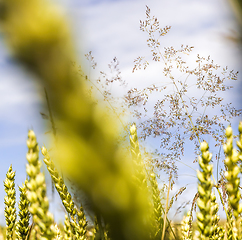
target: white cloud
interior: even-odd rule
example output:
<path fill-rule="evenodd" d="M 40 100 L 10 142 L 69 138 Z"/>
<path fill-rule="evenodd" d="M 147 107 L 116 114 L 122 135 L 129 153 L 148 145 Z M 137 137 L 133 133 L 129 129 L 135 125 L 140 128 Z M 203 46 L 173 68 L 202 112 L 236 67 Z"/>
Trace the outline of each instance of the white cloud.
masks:
<path fill-rule="evenodd" d="M 223 66 L 229 65 L 230 69 L 239 69 L 239 64 L 237 50 L 235 46 L 231 46 L 223 38 L 223 34 L 228 32 L 230 28 L 234 28 L 234 24 L 232 15 L 225 1 L 196 1 L 192 0 L 181 1 L 177 0 L 167 1 L 142 1 L 114 1 L 110 3 L 109 1 L 101 1 L 95 4 L 80 4 L 76 7 L 68 10 L 74 26 L 77 45 L 79 42 L 79 56 L 91 50 L 98 64 L 98 69 L 102 70 L 107 68 L 107 65 L 115 55 L 120 62 L 121 70 L 127 80 L 133 82 L 139 78 L 139 84 L 141 81 L 138 74 L 131 74 L 134 59 L 139 56 L 150 56 L 150 52 L 146 43 L 147 35 L 139 30 L 139 20 L 145 20 L 145 5 L 148 4 L 151 9 L 151 15 L 156 15 L 162 28 L 168 25 L 173 26 L 171 30 L 166 36 L 161 38 L 161 44 L 165 47 L 173 46 L 178 47 L 182 44 L 186 45 L 195 46 L 194 52 L 188 62 L 189 64 L 194 62 L 197 53 L 206 57 L 210 55 L 215 62 Z M 142 82 L 146 82 L 150 83 L 150 79 L 155 79 L 142 77 Z M 157 78 L 158 73 L 152 69 L 152 74 Z"/>

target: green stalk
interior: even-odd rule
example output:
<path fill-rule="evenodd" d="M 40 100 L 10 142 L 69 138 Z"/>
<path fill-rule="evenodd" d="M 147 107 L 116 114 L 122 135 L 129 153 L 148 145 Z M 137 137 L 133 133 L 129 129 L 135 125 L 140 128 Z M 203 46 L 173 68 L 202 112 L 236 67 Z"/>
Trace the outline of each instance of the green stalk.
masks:
<path fill-rule="evenodd" d="M 169 196 L 171 185 L 171 177 L 172 177 L 170 174 L 169 183 L 168 190 L 166 198 L 166 202 L 165 213 L 164 220 L 162 221 L 164 221 L 162 233 L 162 237 L 161 240 L 164 240 L 165 234 L 166 219 L 167 215 L 168 208 L 169 202 Z"/>

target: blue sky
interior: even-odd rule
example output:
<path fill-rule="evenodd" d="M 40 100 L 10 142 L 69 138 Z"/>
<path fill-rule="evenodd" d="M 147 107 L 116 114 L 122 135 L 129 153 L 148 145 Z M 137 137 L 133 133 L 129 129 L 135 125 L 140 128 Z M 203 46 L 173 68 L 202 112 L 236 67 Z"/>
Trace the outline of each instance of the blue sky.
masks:
<path fill-rule="evenodd" d="M 91 51 L 98 65 L 96 70 L 91 72 L 91 78 L 95 79 L 99 74 L 100 70 L 108 71 L 107 64 L 116 56 L 119 61 L 123 79 L 127 81 L 130 87 L 142 87 L 160 80 L 157 70 L 157 65 L 152 63 L 146 71 L 140 71 L 132 74 L 133 60 L 139 56 L 150 56 L 150 51 L 146 44 L 147 35 L 139 30 L 139 20 L 145 20 L 146 4 L 150 7 L 152 15 L 157 17 L 162 27 L 168 25 L 172 26 L 170 33 L 162 39 L 162 44 L 167 47 L 171 46 L 178 47 L 182 44 L 196 47 L 190 57 L 194 60 L 198 52 L 206 58 L 209 54 L 215 62 L 222 66 L 228 65 L 230 69 L 240 70 L 239 47 L 235 44 L 227 40 L 225 36 L 230 34 L 235 28 L 235 22 L 226 0 L 182 0 L 169 0 L 164 1 L 152 0 L 101 0 L 97 1 L 83 0 L 64 0 L 56 1 L 68 18 L 71 26 L 78 57 L 84 68 L 89 69 L 88 62 L 84 60 L 84 54 Z M 4 180 L 6 173 L 11 163 L 16 171 L 16 184 L 20 185 L 25 180 L 26 146 L 27 131 L 32 128 L 36 133 L 40 146 L 48 144 L 48 135 L 43 134 L 49 129 L 48 123 L 40 117 L 41 104 L 44 94 L 43 89 L 32 81 L 33 76 L 23 71 L 11 58 L 1 37 L 0 46 L 0 160 L 1 165 L 0 172 L 0 179 Z M 187 193 L 183 196 L 183 200 L 189 199 L 196 189 L 196 179 L 184 175 L 175 188 L 177 189 L 185 184 L 190 184 Z M 224 97 L 235 104 L 236 108 L 241 108 L 239 94 L 242 85 L 238 82 L 235 89 L 229 94 Z M 5 194 L 3 184 L 0 191 L 0 224 L 4 224 L 4 211 L 3 199 Z M 183 165 L 178 165 L 182 175 L 189 174 L 195 175 L 191 170 Z M 194 157 L 191 152 L 187 152 L 184 162 L 189 164 Z M 58 209 L 54 212 L 59 216 Z M 241 73 L 239 77 L 241 82 Z"/>

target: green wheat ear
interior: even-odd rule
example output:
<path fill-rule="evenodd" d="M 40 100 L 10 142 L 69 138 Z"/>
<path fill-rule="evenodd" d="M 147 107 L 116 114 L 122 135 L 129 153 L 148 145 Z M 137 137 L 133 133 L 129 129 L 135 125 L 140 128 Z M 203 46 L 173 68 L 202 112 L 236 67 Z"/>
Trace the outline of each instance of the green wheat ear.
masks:
<path fill-rule="evenodd" d="M 205 141 L 201 143 L 201 151 L 202 153 L 201 158 L 199 155 L 199 165 L 201 169 L 201 171 L 197 170 L 197 176 L 199 181 L 198 186 L 199 197 L 197 201 L 197 204 L 201 212 L 197 212 L 197 224 L 199 229 L 200 235 L 200 239 L 203 240 L 209 240 L 209 237 L 213 234 L 214 230 L 214 228 L 212 218 L 213 209 L 212 208 L 212 194 L 211 196 L 213 181 L 212 183 L 211 177 L 213 169 L 213 165 L 209 164 L 212 158 L 212 154 L 208 151 L 209 147 L 208 145 Z"/>
<path fill-rule="evenodd" d="M 240 151 L 238 152 L 233 146 L 233 133 L 232 129 L 229 125 L 226 130 L 226 136 L 227 140 L 223 147 L 226 158 L 224 162 L 226 167 L 225 177 L 227 180 L 226 188 L 227 188 L 229 204 L 233 211 L 233 214 L 235 218 L 235 221 L 231 218 L 233 226 L 233 237 L 236 238 L 241 235 L 241 230 L 240 225 L 241 219 L 240 215 L 242 212 L 242 203 L 240 203 L 241 194 L 239 188 L 240 183 L 240 179 L 238 176 L 241 170 L 239 166 L 238 165 L 238 161 L 241 160 L 242 130 L 242 124 L 240 121 L 239 128 L 239 141 L 237 141 L 237 146 L 239 147 Z"/>
<path fill-rule="evenodd" d="M 59 173 L 55 167 L 53 161 L 52 161 L 46 148 L 44 147 L 42 147 L 41 151 L 44 157 L 44 159 L 43 160 L 47 167 L 47 171 L 48 170 L 53 181 L 56 189 L 68 214 L 70 214 L 74 219 L 74 217 L 76 213 L 76 209 L 70 193 L 69 192 L 67 187 L 64 182 L 63 178 L 59 175 Z"/>
<path fill-rule="evenodd" d="M 44 160 L 43 160 L 46 165 L 52 179 L 54 183 L 56 189 L 62 201 L 63 205 L 65 208 L 71 219 L 70 224 L 72 228 L 73 234 L 77 236 L 75 237 L 78 238 L 85 239 L 86 229 L 87 224 L 85 215 L 83 209 L 77 210 L 75 206 L 71 195 L 68 190 L 67 186 L 65 184 L 63 179 L 59 174 L 59 173 L 55 167 L 53 161 L 52 161 L 46 148 L 42 147 L 41 151 L 44 156 Z M 76 216 L 77 214 L 78 222 L 77 224 L 77 222 L 75 214 Z"/>
<path fill-rule="evenodd" d="M 16 210 L 15 206 L 16 200 L 15 182 L 15 172 L 13 172 L 12 167 L 12 165 L 11 165 L 8 170 L 4 184 L 5 191 L 7 195 L 4 197 L 5 209 L 6 230 L 6 237 L 8 240 L 13 239 L 13 230 L 15 225 L 16 217 Z"/>
<path fill-rule="evenodd" d="M 214 227 L 214 231 L 211 236 L 211 239 L 214 240 L 223 240 L 224 238 L 225 231 L 224 231 L 223 227 L 219 226 L 218 224 L 220 219 L 217 213 L 218 213 L 219 206 L 218 205 L 216 202 L 216 197 L 214 193 L 212 191 L 211 196 L 211 220 L 212 224 Z"/>
<path fill-rule="evenodd" d="M 228 218 L 226 224 L 226 231 L 225 235 L 227 240 L 238 240 L 237 237 L 237 233 L 238 231 L 235 225 L 235 219 L 233 217 L 232 211 L 230 207 L 228 209 Z"/>
<path fill-rule="evenodd" d="M 185 217 L 184 215 L 182 222 L 181 223 L 182 240 L 192 240 L 192 233 L 190 227 L 190 210 Z"/>
<path fill-rule="evenodd" d="M 150 217 L 151 228 L 150 237 L 152 239 L 161 239 L 161 230 L 162 232 L 164 222 L 162 217 L 163 215 L 162 210 L 164 211 L 163 206 L 162 208 L 161 200 L 160 191 L 158 187 L 158 184 L 155 173 L 154 174 L 153 169 L 147 169 L 141 156 L 141 152 L 140 151 L 138 138 L 136 125 L 134 122 L 130 127 L 130 140 L 131 152 L 135 166 L 135 170 L 134 179 L 137 185 L 141 188 L 146 189 L 148 190 L 148 181 L 150 186 L 149 190 L 152 191 L 151 192 L 153 212 Z"/>
<path fill-rule="evenodd" d="M 55 224 L 56 238 L 55 236 L 54 240 L 62 240 L 61 233 L 59 228 L 57 224 Z"/>
<path fill-rule="evenodd" d="M 65 214 L 64 227 L 64 240 L 72 240 L 73 238 L 72 230 L 71 227 L 70 222 L 68 218 L 67 214 Z"/>
<path fill-rule="evenodd" d="M 16 233 L 17 239 L 22 240 L 26 240 L 29 230 L 29 224 L 30 214 L 28 209 L 29 207 L 29 202 L 27 198 L 27 190 L 26 185 L 27 181 L 26 180 L 22 187 L 19 186 L 20 195 L 19 206 L 19 214 L 18 212 L 19 217 L 19 221 L 17 222 L 16 229 Z"/>
<path fill-rule="evenodd" d="M 26 185 L 28 190 L 27 191 L 27 198 L 30 203 L 29 210 L 33 217 L 33 222 L 35 223 L 34 227 L 34 231 L 38 239 L 49 239 L 49 240 L 53 239 L 56 235 L 53 216 L 48 210 L 49 206 L 49 202 L 46 193 L 46 188 L 45 179 L 44 175 L 40 171 L 41 164 L 39 160 L 39 149 L 36 138 L 35 134 L 31 129 L 28 133 L 28 138 L 27 142 L 28 152 L 26 156 L 28 163 L 26 166 L 26 171 L 29 177 L 29 180 Z"/>
<path fill-rule="evenodd" d="M 149 181 L 151 185 L 152 196 L 153 208 L 152 220 L 153 222 L 152 226 L 153 234 L 153 238 L 156 239 L 161 239 L 161 232 L 163 228 L 164 221 L 163 220 L 163 211 L 164 211 L 161 201 L 160 191 L 158 187 L 158 184 L 155 173 L 152 170 L 151 173 L 149 175 Z"/>
<path fill-rule="evenodd" d="M 86 217 L 82 206 L 79 211 L 77 211 L 78 220 L 79 230 L 79 235 L 80 240 L 86 240 L 87 224 Z"/>
<path fill-rule="evenodd" d="M 227 168 L 227 171 L 225 172 L 225 176 L 228 182 L 227 183 L 226 187 L 227 187 L 229 203 L 233 210 L 233 213 L 236 219 L 238 219 L 239 215 L 242 211 L 242 203 L 239 203 L 241 195 L 239 188 L 240 183 L 240 179 L 238 176 L 239 172 L 240 174 L 240 169 L 238 165 L 237 164 L 240 155 L 238 151 L 234 148 L 233 147 L 233 135 L 232 128 L 229 126 L 226 130 L 226 134 L 227 140 L 226 144 L 223 146 L 225 154 L 226 154 L 226 158 L 224 162 Z M 241 131 L 240 134 L 241 136 Z"/>
<path fill-rule="evenodd" d="M 136 182 L 139 187 L 143 188 L 147 188 L 147 178 L 145 170 L 145 166 L 143 160 L 141 156 L 141 152 L 140 151 L 136 125 L 134 122 L 130 127 L 130 140 L 131 152 L 135 166 L 135 173 L 134 177 Z"/>

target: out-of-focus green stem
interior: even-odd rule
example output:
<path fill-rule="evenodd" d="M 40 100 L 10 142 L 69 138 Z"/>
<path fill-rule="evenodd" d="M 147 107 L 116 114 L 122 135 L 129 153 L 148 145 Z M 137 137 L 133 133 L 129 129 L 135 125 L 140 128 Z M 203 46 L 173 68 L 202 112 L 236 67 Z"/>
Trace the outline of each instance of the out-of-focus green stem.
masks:
<path fill-rule="evenodd" d="M 148 192 L 133 182 L 134 166 L 130 154 L 117 145 L 117 140 L 119 133 L 119 126 L 112 116 L 108 116 L 102 107 L 96 105 L 94 101 L 86 96 L 84 84 L 85 80 L 80 78 L 73 70 L 71 61 L 75 61 L 74 49 L 66 21 L 55 6 L 44 0 L 0 0 L 1 16 L 0 22 L 3 34 L 15 57 L 39 78 L 40 82 L 47 90 L 51 108 L 56 118 L 56 125 L 58 129 L 58 138 L 57 149 L 55 157 L 62 169 L 89 197 L 97 210 L 110 225 L 110 233 L 113 239 L 135 239 L 144 240 L 148 239 L 147 220 L 150 215 Z"/>

